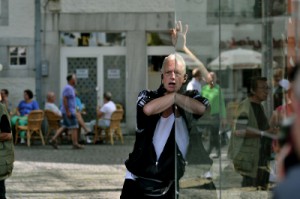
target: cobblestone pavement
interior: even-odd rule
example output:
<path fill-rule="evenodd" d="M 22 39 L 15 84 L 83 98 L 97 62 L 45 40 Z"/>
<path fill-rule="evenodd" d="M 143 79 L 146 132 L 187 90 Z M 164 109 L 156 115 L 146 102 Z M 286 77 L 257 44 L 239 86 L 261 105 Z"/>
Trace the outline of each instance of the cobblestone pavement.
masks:
<path fill-rule="evenodd" d="M 75 150 L 71 149 L 71 145 L 63 145 L 59 146 L 59 150 L 54 150 L 50 145 L 44 146 L 37 144 L 30 147 L 18 145 L 15 147 L 16 159 L 13 174 L 10 178 L 6 180 L 7 194 L 7 199 L 24 198 L 45 199 L 52 198 L 56 199 L 73 198 L 86 199 L 90 198 L 101 199 L 115 199 L 119 198 L 124 178 L 125 171 L 124 162 L 132 148 L 134 140 L 134 136 L 125 136 L 125 144 L 122 145 L 118 142 L 113 146 L 107 144 L 95 145 L 86 145 L 84 150 Z M 181 198 L 221 198 L 252 198 L 270 198 L 270 192 L 243 189 L 239 188 L 239 176 L 229 169 L 226 170 L 227 174 L 222 177 L 222 192 L 199 189 L 199 185 L 205 183 L 199 173 L 199 168 L 192 166 L 188 166 L 185 175 L 180 183 L 184 188 L 181 189 Z M 218 167 L 219 169 L 218 159 L 215 159 L 212 169 L 214 182 L 217 188 L 219 184 Z M 223 168 L 228 166 L 225 155 L 222 156 Z"/>
<path fill-rule="evenodd" d="M 55 150 L 49 145 L 43 146 L 37 144 L 30 147 L 17 145 L 15 148 L 15 160 L 13 174 L 10 178 L 6 180 L 7 194 L 7 198 L 11 199 L 18 198 L 83 198 L 93 198 L 110 199 L 119 198 L 120 192 L 122 187 L 125 171 L 124 162 L 132 148 L 133 142 L 133 138 L 125 136 L 125 144 L 121 146 L 118 142 L 113 146 L 107 144 L 95 145 L 85 145 L 85 150 L 73 150 L 70 145 L 63 145 L 59 146 L 59 150 Z"/>

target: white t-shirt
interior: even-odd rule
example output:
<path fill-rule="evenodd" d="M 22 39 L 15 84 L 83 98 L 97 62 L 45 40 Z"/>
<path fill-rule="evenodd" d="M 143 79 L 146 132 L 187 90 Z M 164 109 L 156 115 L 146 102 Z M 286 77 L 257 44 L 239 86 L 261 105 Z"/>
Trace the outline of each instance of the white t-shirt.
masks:
<path fill-rule="evenodd" d="M 188 84 L 186 90 L 196 90 L 201 93 L 202 88 L 201 83 L 194 78 L 192 78 L 192 79 Z"/>
<path fill-rule="evenodd" d="M 116 110 L 116 106 L 114 102 L 110 101 L 106 103 L 100 108 L 100 112 L 104 113 L 103 114 L 102 118 L 105 119 L 111 119 L 111 117 L 112 113 Z"/>
<path fill-rule="evenodd" d="M 60 115 L 61 117 L 62 114 L 59 108 L 53 103 L 46 102 L 45 107 L 45 108 L 43 109 L 52 111 L 58 115 Z"/>
<path fill-rule="evenodd" d="M 189 143 L 189 137 L 187 128 L 185 122 L 182 117 L 175 118 L 173 113 L 167 118 L 161 117 L 157 124 L 154 134 L 153 139 L 153 143 L 157 157 L 158 160 L 163 150 L 168 139 L 175 119 L 175 139 L 179 149 L 181 152 L 184 158 L 186 157 L 187 150 Z"/>
<path fill-rule="evenodd" d="M 154 132 L 153 139 L 152 141 L 154 146 L 157 157 L 157 161 L 158 160 L 162 152 L 170 134 L 172 127 L 174 123 L 174 118 L 175 120 L 174 114 L 171 114 L 168 118 L 161 117 L 156 126 L 156 128 Z"/>

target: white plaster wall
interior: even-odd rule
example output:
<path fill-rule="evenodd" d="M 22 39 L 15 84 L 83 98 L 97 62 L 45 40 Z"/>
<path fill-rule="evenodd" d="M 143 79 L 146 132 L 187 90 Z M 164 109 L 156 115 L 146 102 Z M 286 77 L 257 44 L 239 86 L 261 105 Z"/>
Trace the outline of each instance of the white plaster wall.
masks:
<path fill-rule="evenodd" d="M 185 0 L 175 0 L 175 6 L 176 20 L 182 21 L 182 24 L 188 24 L 187 45 L 195 54 L 200 56 L 204 60 L 202 60 L 206 65 L 206 57 L 210 57 L 211 53 L 215 51 L 215 47 L 217 47 L 219 42 L 218 37 L 218 25 L 207 25 L 207 5 L 209 2 L 209 0 L 195 0 L 191 1 Z"/>
<path fill-rule="evenodd" d="M 12 37 L 30 38 L 34 38 L 34 0 L 9 0 L 9 22 L 8 26 L 0 26 L 0 38 L 3 37 L 7 37 L 14 38 Z"/>
<path fill-rule="evenodd" d="M 141 12 L 167 12 L 174 11 L 174 0 L 90 0 L 86 1 L 80 0 L 61 0 L 61 12 L 66 13 L 79 13 L 77 12 L 86 13 L 100 13 L 123 12 L 136 12 L 134 13 Z"/>

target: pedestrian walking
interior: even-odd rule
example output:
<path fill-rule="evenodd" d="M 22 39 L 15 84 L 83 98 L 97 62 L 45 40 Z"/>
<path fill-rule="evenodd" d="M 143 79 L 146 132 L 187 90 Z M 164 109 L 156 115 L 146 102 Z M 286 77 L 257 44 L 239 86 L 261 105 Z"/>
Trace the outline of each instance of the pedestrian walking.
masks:
<path fill-rule="evenodd" d="M 261 102 L 267 100 L 269 89 L 267 82 L 267 78 L 258 76 L 250 78 L 250 84 L 248 87 L 248 97 L 239 104 L 236 116 L 237 120 L 235 122 L 234 129 L 232 134 L 228 151 L 229 157 L 233 162 L 235 169 L 243 178 L 241 183 L 242 187 L 255 187 L 260 190 L 267 190 L 269 181 L 269 164 L 271 156 L 271 144 L 272 140 L 264 135 L 264 132 L 275 133 L 274 128 L 270 126 Z"/>
<path fill-rule="evenodd" d="M 63 124 L 62 126 L 68 129 L 68 133 L 70 133 L 72 137 L 73 147 L 73 149 L 83 149 L 83 146 L 78 143 L 78 126 L 79 128 L 78 122 L 76 116 L 76 98 L 74 86 L 75 86 L 77 81 L 76 76 L 75 74 L 70 74 L 67 76 L 67 80 L 68 84 L 64 87 L 62 94 L 63 102 L 61 110 L 63 118 Z"/>

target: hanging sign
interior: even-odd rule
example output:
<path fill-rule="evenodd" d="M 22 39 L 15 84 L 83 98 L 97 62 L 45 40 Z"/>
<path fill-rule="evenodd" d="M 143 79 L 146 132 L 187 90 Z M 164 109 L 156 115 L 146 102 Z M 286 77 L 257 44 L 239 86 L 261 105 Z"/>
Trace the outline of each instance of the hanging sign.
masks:
<path fill-rule="evenodd" d="M 120 69 L 108 69 L 107 74 L 108 79 L 120 79 Z"/>
<path fill-rule="evenodd" d="M 76 69 L 76 77 L 79 78 L 88 78 L 88 69 Z"/>

